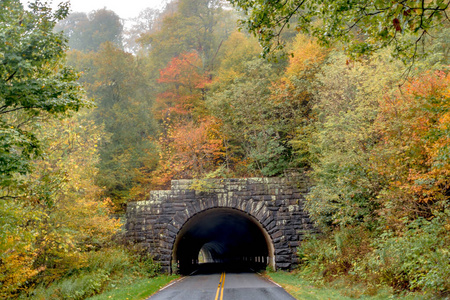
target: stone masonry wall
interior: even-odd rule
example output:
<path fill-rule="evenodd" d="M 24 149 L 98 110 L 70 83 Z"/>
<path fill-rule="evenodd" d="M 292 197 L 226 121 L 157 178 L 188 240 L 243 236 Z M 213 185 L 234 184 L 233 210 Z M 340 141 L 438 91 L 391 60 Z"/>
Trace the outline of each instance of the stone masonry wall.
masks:
<path fill-rule="evenodd" d="M 295 266 L 298 262 L 296 254 L 296 249 L 306 231 L 315 230 L 307 214 L 303 210 L 304 197 L 309 190 L 309 183 L 306 177 L 299 177 L 293 178 L 255 178 L 210 180 L 207 185 L 212 187 L 206 192 L 191 190 L 192 180 L 173 180 L 171 190 L 157 191 L 152 191 L 148 200 L 129 203 L 127 209 L 126 237 L 130 242 L 139 243 L 146 247 L 166 272 L 171 272 L 171 261 L 173 245 L 180 229 L 187 220 L 196 214 L 205 210 L 220 207 L 234 208 L 243 211 L 257 219 L 269 234 L 273 243 L 275 251 L 275 262 L 276 268 L 289 269 Z"/>

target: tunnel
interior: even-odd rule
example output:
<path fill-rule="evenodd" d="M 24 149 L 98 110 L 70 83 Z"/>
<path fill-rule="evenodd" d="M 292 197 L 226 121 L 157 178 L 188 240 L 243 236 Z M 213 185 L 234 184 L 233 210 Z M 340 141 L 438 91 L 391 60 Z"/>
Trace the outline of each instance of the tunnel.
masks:
<path fill-rule="evenodd" d="M 269 265 L 274 267 L 274 249 L 270 236 L 257 219 L 246 213 L 237 209 L 229 208 L 213 208 L 198 213 L 189 219 L 181 228 L 176 237 L 172 254 L 172 265 L 176 265 L 177 272 L 184 275 L 188 275 L 196 272 L 249 271 L 257 271 L 265 268 Z"/>

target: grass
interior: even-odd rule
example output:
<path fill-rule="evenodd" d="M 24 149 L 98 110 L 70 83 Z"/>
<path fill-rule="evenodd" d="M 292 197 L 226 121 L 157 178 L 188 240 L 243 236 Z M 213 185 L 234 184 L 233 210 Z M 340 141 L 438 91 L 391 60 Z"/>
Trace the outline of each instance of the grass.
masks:
<path fill-rule="evenodd" d="M 173 280 L 177 279 L 180 276 L 174 275 L 160 275 L 153 278 L 149 278 L 139 279 L 129 284 L 125 282 L 119 285 L 108 291 L 87 299 L 90 300 L 109 300 L 113 299 L 120 300 L 140 300 L 145 299 L 156 292 L 161 288 L 166 285 Z"/>
<path fill-rule="evenodd" d="M 388 288 L 371 288 L 367 286 L 355 284 L 349 284 L 343 281 L 339 280 L 327 284 L 323 286 L 319 286 L 311 282 L 304 278 L 300 274 L 293 272 L 286 272 L 281 271 L 277 272 L 269 272 L 265 273 L 266 276 L 283 287 L 287 292 L 291 294 L 294 298 L 304 300 L 339 300 L 362 299 L 372 300 L 393 299 L 418 300 L 423 299 L 431 299 L 423 295 L 417 294 L 397 295 L 393 294 L 392 290 Z"/>

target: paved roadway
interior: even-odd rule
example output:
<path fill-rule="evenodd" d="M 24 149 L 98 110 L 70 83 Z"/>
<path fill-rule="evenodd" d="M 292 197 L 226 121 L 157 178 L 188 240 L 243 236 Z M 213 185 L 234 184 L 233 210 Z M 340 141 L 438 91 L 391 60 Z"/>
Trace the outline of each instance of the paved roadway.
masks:
<path fill-rule="evenodd" d="M 255 273 L 229 273 L 224 272 L 213 274 L 202 274 L 185 277 L 161 290 L 146 300 L 292 300 L 295 299 L 282 288 L 259 275 Z"/>

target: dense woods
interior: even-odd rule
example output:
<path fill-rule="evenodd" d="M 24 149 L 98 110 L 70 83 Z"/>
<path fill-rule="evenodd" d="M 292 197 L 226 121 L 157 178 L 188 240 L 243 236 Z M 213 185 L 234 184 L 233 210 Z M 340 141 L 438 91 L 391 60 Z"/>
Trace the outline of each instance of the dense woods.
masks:
<path fill-rule="evenodd" d="M 218 0 L 176 0 L 167 4 L 164 10 L 146 9 L 126 27 L 115 12 L 103 8 L 88 14 L 69 11 L 66 3 L 54 11 L 38 1 L 25 9 L 18 0 L 5 0 L 0 5 L 0 298 L 83 299 L 106 290 L 122 276 L 138 277 L 154 275 L 159 270 L 150 257 L 121 240 L 121 218 L 128 202 L 144 199 L 150 190 L 168 188 L 172 179 L 199 179 L 193 188 L 203 190 L 205 178 L 279 176 L 305 170 L 314 183 L 305 207 L 322 233 L 308 238 L 298 249 L 302 271 L 315 281 L 328 282 L 340 277 L 365 284 L 364 294 L 386 285 L 397 291 L 427 292 L 435 297 L 450 295 L 450 98 L 448 1 L 393 1 L 378 0 L 363 8 L 344 1 L 291 1 L 289 5 L 276 1 L 229 1 L 237 6 Z"/>

